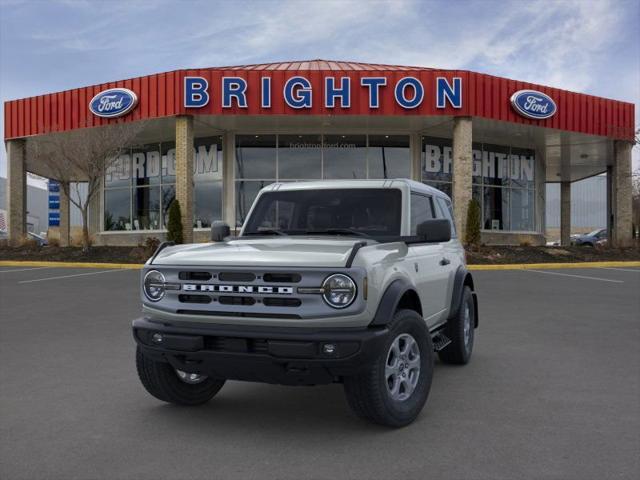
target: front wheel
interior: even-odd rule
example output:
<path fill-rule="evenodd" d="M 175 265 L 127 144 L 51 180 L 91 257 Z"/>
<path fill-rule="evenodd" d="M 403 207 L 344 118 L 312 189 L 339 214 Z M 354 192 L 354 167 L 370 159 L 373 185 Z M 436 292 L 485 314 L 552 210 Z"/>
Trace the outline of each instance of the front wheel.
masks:
<path fill-rule="evenodd" d="M 149 393 L 160 400 L 170 403 L 189 406 L 200 405 L 207 402 L 219 392 L 226 380 L 213 379 L 203 375 L 181 371 L 173 368 L 169 363 L 156 361 L 144 356 L 139 347 L 136 351 L 136 363 L 138 375 L 142 384 Z"/>
<path fill-rule="evenodd" d="M 373 422 L 387 426 L 400 427 L 410 424 L 419 414 L 427 400 L 432 380 L 434 363 L 432 342 L 424 320 L 413 310 L 400 310 L 394 316 L 389 336 L 377 357 L 361 374 L 344 378 L 344 385 L 346 396 L 349 404 L 356 414 Z"/>

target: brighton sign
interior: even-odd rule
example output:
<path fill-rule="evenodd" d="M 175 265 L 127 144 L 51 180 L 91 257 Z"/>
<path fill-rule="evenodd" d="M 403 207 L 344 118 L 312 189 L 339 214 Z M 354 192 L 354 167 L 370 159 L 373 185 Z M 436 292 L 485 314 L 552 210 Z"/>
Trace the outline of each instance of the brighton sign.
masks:
<path fill-rule="evenodd" d="M 101 92 L 93 97 L 89 104 L 89 108 L 94 115 L 104 118 L 114 118 L 124 116 L 136 107 L 138 100 L 137 95 L 131 90 L 124 88 L 112 88 Z"/>
<path fill-rule="evenodd" d="M 413 109 L 419 107 L 425 99 L 425 89 L 423 83 L 417 78 L 410 76 L 401 77 L 391 85 L 387 77 L 361 77 L 357 85 L 353 85 L 350 77 L 339 77 L 323 77 L 322 105 L 326 108 L 350 108 L 352 96 L 357 88 L 364 91 L 368 98 L 369 109 L 376 109 L 380 107 L 384 87 L 391 87 L 396 104 L 405 109 Z M 286 105 L 294 109 L 311 109 L 316 101 L 311 81 L 303 76 L 295 76 L 286 80 L 282 89 L 282 95 Z M 222 108 L 248 108 L 249 85 L 247 80 L 241 77 L 222 77 L 220 88 L 220 101 Z M 205 77 L 188 76 L 184 78 L 184 88 L 183 105 L 187 108 L 202 108 L 209 104 L 214 89 L 210 89 L 208 81 Z M 449 106 L 462 109 L 462 77 L 455 77 L 450 80 L 444 77 L 437 77 L 435 85 L 436 108 L 445 108 Z M 272 77 L 261 77 L 259 84 L 259 99 L 261 107 L 267 109 L 272 107 Z"/>
<path fill-rule="evenodd" d="M 557 112 L 557 106 L 551 97 L 541 92 L 533 90 L 519 90 L 512 95 L 510 101 L 515 111 L 526 118 L 541 120 L 551 118 Z"/>

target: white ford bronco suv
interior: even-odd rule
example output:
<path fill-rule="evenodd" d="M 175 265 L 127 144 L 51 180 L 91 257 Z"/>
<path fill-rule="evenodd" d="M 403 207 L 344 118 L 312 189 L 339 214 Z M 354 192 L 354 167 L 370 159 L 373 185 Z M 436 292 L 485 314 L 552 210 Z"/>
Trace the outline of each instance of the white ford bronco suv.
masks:
<path fill-rule="evenodd" d="M 143 317 L 133 321 L 133 333 L 137 346 L 136 362 L 139 379 L 150 394 L 161 400 L 182 405 L 197 405 L 209 401 L 228 379 L 291 385 L 343 384 L 350 407 L 359 415 L 379 424 L 397 427 L 407 425 L 419 415 L 431 388 L 435 350 L 444 363 L 465 364 L 470 360 L 479 313 L 472 275 L 466 270 L 464 251 L 455 234 L 450 198 L 440 191 L 417 182 L 402 180 L 360 180 L 277 183 L 261 189 L 238 236 L 230 237 L 230 227 L 219 222 L 212 227 L 212 244 L 162 245 L 144 267 L 141 278 Z"/>

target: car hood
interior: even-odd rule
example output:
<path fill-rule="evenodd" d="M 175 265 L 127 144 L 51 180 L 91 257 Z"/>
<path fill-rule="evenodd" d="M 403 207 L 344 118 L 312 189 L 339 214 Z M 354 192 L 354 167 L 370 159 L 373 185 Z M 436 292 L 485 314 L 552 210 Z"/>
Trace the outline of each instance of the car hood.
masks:
<path fill-rule="evenodd" d="M 155 265 L 222 266 L 239 266 L 328 267 L 344 267 L 354 244 L 363 240 L 354 238 L 334 237 L 288 237 L 266 238 L 257 238 L 237 239 L 216 243 L 179 245 L 164 248 L 151 263 Z"/>

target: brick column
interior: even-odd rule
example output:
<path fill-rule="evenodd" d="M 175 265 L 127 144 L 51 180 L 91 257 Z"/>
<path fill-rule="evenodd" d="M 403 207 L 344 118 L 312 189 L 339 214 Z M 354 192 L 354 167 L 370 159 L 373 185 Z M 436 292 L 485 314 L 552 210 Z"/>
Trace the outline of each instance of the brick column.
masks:
<path fill-rule="evenodd" d="M 61 181 L 60 184 L 60 213 L 59 238 L 60 246 L 65 247 L 70 246 L 70 204 L 69 197 L 65 191 L 69 191 L 70 186 L 67 181 L 65 186 Z"/>
<path fill-rule="evenodd" d="M 472 197 L 472 176 L 473 170 L 472 147 L 472 121 L 470 117 L 454 117 L 452 162 L 453 166 L 453 181 L 452 196 L 457 233 L 461 242 L 465 241 L 466 223 L 468 204 Z"/>
<path fill-rule="evenodd" d="M 632 241 L 632 158 L 631 154 L 632 148 L 632 142 L 616 141 L 615 146 L 615 163 L 612 170 L 612 179 L 611 183 L 612 191 L 612 202 L 613 212 L 612 230 L 609 234 L 611 238 L 611 245 L 621 247 L 631 246 Z"/>
<path fill-rule="evenodd" d="M 561 182 L 560 199 L 560 242 L 562 246 L 570 246 L 571 224 L 571 182 L 567 181 Z"/>
<path fill-rule="evenodd" d="M 235 214 L 236 216 L 235 206 L 235 135 L 231 133 L 225 133 L 223 136 L 223 163 L 222 167 L 223 171 L 223 221 L 229 225 L 232 231 L 235 229 Z"/>
<path fill-rule="evenodd" d="M 422 180 L 422 174 L 421 170 L 422 166 L 422 136 L 419 134 L 412 134 L 410 138 L 411 166 L 411 177 L 413 180 L 421 182 Z"/>
<path fill-rule="evenodd" d="M 176 116 L 175 133 L 176 155 L 176 198 L 179 202 L 182 216 L 183 234 L 183 239 L 184 243 L 193 243 L 193 217 L 194 213 L 193 204 L 194 199 L 193 190 L 194 141 L 193 116 Z"/>
<path fill-rule="evenodd" d="M 17 245 L 24 240 L 27 231 L 26 224 L 26 216 L 27 212 L 26 207 L 27 196 L 26 179 L 25 152 L 26 146 L 24 140 L 19 139 L 6 141 L 7 153 L 7 217 L 9 240 L 10 244 Z"/>

